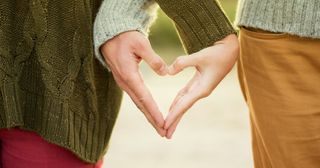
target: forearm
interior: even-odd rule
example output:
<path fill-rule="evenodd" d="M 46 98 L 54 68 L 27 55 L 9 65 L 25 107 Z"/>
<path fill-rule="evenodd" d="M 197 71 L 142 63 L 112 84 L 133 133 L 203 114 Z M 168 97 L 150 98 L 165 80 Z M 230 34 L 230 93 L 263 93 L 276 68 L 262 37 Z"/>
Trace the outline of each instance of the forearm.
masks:
<path fill-rule="evenodd" d="M 191 54 L 209 46 L 213 45 L 215 42 L 220 40 L 230 34 L 236 33 L 232 25 L 224 13 L 218 2 L 215 0 L 156 0 L 161 8 L 174 22 L 186 51 Z"/>
<path fill-rule="evenodd" d="M 104 56 L 100 53 L 100 48 L 104 43 L 121 33 L 124 32 L 135 30 L 147 35 L 149 28 L 152 22 L 156 16 L 157 4 L 152 0 L 104 0 L 96 17 L 94 27 L 94 41 L 95 53 L 96 57 L 101 63 L 104 67 L 108 68 L 105 61 Z"/>

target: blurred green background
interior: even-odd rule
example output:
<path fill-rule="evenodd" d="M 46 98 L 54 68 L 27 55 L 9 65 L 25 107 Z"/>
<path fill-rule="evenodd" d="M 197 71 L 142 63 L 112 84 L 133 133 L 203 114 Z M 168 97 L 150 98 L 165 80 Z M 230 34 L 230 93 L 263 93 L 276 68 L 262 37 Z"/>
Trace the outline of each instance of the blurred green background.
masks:
<path fill-rule="evenodd" d="M 171 63 L 174 59 L 176 57 L 184 54 L 184 51 L 181 45 L 179 38 L 171 20 L 167 17 L 163 11 L 159 10 L 158 18 L 151 28 L 150 35 L 149 37 L 153 47 L 156 51 L 159 54 L 164 58 L 167 63 Z M 220 2 L 224 10 L 231 21 L 232 23 L 234 20 L 236 11 L 237 1 L 238 0 L 221 0 Z"/>

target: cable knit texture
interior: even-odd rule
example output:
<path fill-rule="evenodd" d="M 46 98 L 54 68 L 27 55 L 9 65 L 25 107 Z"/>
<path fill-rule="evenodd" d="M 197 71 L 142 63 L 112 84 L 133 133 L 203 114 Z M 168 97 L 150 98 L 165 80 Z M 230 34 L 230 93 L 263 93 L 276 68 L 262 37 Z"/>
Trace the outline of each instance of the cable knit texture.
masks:
<path fill-rule="evenodd" d="M 305 37 L 316 38 L 320 38 L 320 0 L 240 0 L 239 2 L 236 23 L 239 27 L 244 26 L 263 29 L 268 31 L 275 32 L 280 32 Z"/>
<path fill-rule="evenodd" d="M 94 163 L 101 159 L 105 153 L 121 102 L 122 94 L 112 76 L 94 57 L 93 42 L 93 26 L 94 18 L 100 5 L 100 0 L 64 0 L 60 1 L 44 0 L 1 0 L 0 9 L 0 128 L 18 127 L 36 132 L 48 141 L 68 149 L 85 161 Z"/>
<path fill-rule="evenodd" d="M 140 31 L 142 33 L 147 36 L 148 34 L 149 28 L 152 22 L 156 18 L 156 14 L 157 4 L 152 0 L 105 0 L 102 4 L 94 24 L 94 39 L 95 51 L 96 57 L 104 67 L 108 68 L 108 67 L 103 56 L 99 50 L 102 44 L 111 39 L 115 36 L 123 32 L 134 30 Z"/>
<path fill-rule="evenodd" d="M 101 159 L 106 152 L 110 138 L 118 113 L 122 96 L 122 92 L 116 84 L 112 75 L 94 56 L 95 51 L 93 33 L 94 22 L 99 8 L 103 11 L 98 14 L 95 33 L 97 38 L 96 42 L 97 46 L 121 32 L 131 30 L 137 30 L 146 33 L 148 25 L 153 20 L 154 2 L 150 1 L 143 2 L 139 0 L 106 0 L 101 7 L 101 0 L 1 0 L 0 7 L 0 128 L 6 128 L 19 127 L 23 129 L 34 131 L 48 141 L 68 149 L 84 161 L 94 163 Z M 198 1 L 194 0 L 158 0 L 159 4 L 175 22 L 188 51 L 193 52 L 201 49 L 228 34 L 234 31 L 216 2 L 209 0 Z"/>

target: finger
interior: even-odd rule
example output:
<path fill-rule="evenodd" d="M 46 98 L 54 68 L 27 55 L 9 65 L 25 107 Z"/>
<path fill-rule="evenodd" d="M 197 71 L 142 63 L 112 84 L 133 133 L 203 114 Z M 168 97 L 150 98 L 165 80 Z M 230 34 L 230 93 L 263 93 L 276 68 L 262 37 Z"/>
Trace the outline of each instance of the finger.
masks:
<path fill-rule="evenodd" d="M 168 71 L 168 72 L 170 75 L 174 75 L 180 72 L 184 69 L 188 67 L 195 66 L 197 65 L 197 55 L 193 54 L 192 55 L 186 56 L 181 56 L 177 58 L 171 66 L 169 66 Z"/>
<path fill-rule="evenodd" d="M 155 129 L 160 136 L 163 137 L 166 135 L 166 131 L 163 127 L 159 127 L 156 123 L 153 118 L 145 109 L 139 102 L 135 96 L 134 98 L 134 94 L 131 94 L 133 93 L 129 91 L 127 92 L 128 94 L 131 98 L 142 113 L 144 114 L 148 121 Z"/>
<path fill-rule="evenodd" d="M 143 47 L 141 47 L 135 51 L 135 54 L 143 59 L 156 73 L 162 76 L 167 74 L 168 71 L 166 63 L 163 60 L 159 55 L 155 53 L 155 52 L 152 48 L 150 43 L 148 42 L 146 42 Z"/>
<path fill-rule="evenodd" d="M 182 114 L 181 116 L 179 116 L 175 122 L 169 127 L 167 131 L 166 136 L 167 139 L 171 139 L 177 127 L 183 116 Z"/>
<path fill-rule="evenodd" d="M 188 109 L 196 102 L 196 97 L 189 94 L 187 94 L 180 98 L 179 100 L 172 109 L 169 113 L 165 121 L 165 125 L 164 129 L 168 130 L 171 126 L 177 119 L 179 116 L 184 114 L 187 110 Z"/>
<path fill-rule="evenodd" d="M 158 126 L 151 115 L 147 112 L 143 106 L 144 105 L 141 105 L 137 99 L 137 97 L 135 97 L 133 93 L 129 90 L 128 89 L 128 94 L 139 109 L 145 116 L 150 124 L 155 128 L 158 134 L 162 137 L 164 137 L 166 134 L 166 130 L 165 130 L 161 127 Z"/>
<path fill-rule="evenodd" d="M 197 79 L 201 76 L 199 76 L 199 72 L 196 72 L 196 73 L 193 77 L 184 88 L 180 91 L 179 92 L 173 102 L 170 107 L 170 108 L 169 112 L 170 111 L 171 113 L 172 109 L 180 99 L 181 98 L 186 94 L 193 85 L 196 85 L 197 81 L 196 83 Z M 176 121 L 167 129 L 167 132 L 166 137 L 169 139 L 171 139 L 173 134 L 175 131 L 177 126 L 183 115 L 180 115 Z"/>
<path fill-rule="evenodd" d="M 180 99 L 182 97 L 186 94 L 187 88 L 182 89 L 184 90 L 179 91 L 179 92 L 176 96 L 169 109 L 169 113 L 172 109 Z"/>
<path fill-rule="evenodd" d="M 128 94 L 135 104 L 140 111 L 144 114 L 148 121 L 156 130 L 160 136 L 164 137 L 166 134 L 166 130 L 165 130 L 161 127 L 157 126 L 157 125 L 154 120 L 152 116 L 148 113 L 140 102 L 133 92 L 129 89 L 128 88 L 125 84 L 123 84 L 124 82 L 119 78 L 115 75 L 115 79 L 122 89 Z"/>
<path fill-rule="evenodd" d="M 182 97 L 180 99 L 172 109 L 166 119 L 165 126 L 164 128 L 167 130 L 173 123 L 177 120 L 178 116 L 183 115 L 195 102 L 203 97 L 204 97 L 202 86 L 199 86 L 197 87 Z"/>
<path fill-rule="evenodd" d="M 177 120 L 178 116 L 179 116 L 185 113 L 188 109 L 192 107 L 192 105 L 200 99 L 209 96 L 214 89 L 221 80 L 215 76 L 210 74 L 208 75 L 199 76 L 198 82 L 193 82 L 193 84 L 189 87 L 189 91 L 182 97 L 181 97 L 171 109 L 165 121 L 165 127 L 164 127 L 166 130 Z"/>
<path fill-rule="evenodd" d="M 180 90 L 172 103 L 169 109 L 170 112 L 173 106 L 175 106 L 175 105 L 182 96 L 184 95 L 190 90 L 191 86 L 195 85 L 195 84 L 197 80 L 198 78 L 199 80 L 200 74 L 197 70 L 195 74 L 192 78 L 183 89 Z"/>
<path fill-rule="evenodd" d="M 153 98 L 150 92 L 143 82 L 142 78 L 141 78 L 140 74 L 136 74 L 138 75 L 132 75 L 131 79 L 127 81 L 127 84 L 128 88 L 132 94 L 134 94 L 136 98 L 136 101 L 139 102 L 146 111 L 146 113 L 149 113 L 154 120 L 157 126 L 161 128 L 163 128 L 164 124 L 164 121 L 163 116 Z"/>

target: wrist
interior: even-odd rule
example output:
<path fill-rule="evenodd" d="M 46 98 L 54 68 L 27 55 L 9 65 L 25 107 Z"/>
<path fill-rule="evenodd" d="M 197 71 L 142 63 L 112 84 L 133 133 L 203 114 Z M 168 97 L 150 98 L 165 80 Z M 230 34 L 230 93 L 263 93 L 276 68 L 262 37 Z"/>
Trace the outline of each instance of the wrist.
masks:
<path fill-rule="evenodd" d="M 238 36 L 235 34 L 231 34 L 227 36 L 221 40 L 214 43 L 214 45 L 225 44 L 229 46 L 230 47 L 232 48 L 230 49 L 236 52 L 239 52 L 240 46 L 238 39 Z"/>
<path fill-rule="evenodd" d="M 215 42 L 214 45 L 221 44 L 230 43 L 234 43 L 238 44 L 239 42 L 238 43 L 238 38 L 236 34 L 230 34 L 228 35 L 222 39 L 218 41 Z"/>

